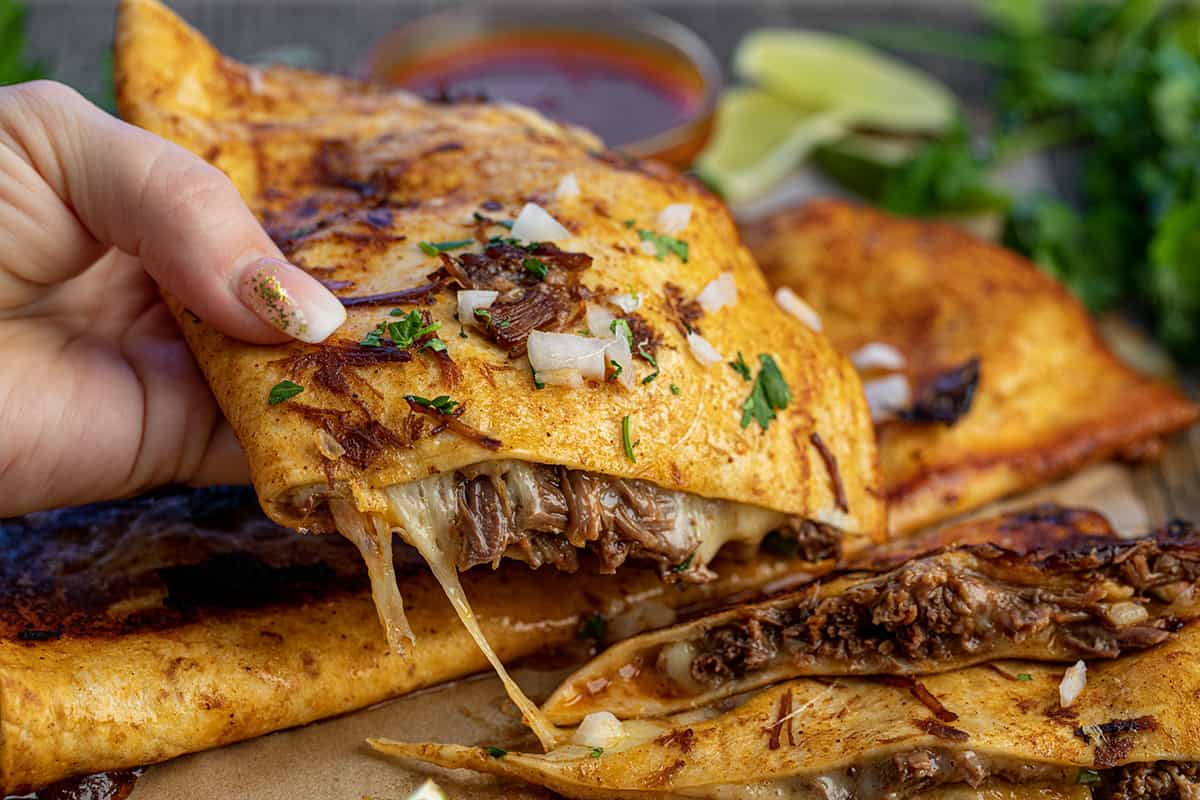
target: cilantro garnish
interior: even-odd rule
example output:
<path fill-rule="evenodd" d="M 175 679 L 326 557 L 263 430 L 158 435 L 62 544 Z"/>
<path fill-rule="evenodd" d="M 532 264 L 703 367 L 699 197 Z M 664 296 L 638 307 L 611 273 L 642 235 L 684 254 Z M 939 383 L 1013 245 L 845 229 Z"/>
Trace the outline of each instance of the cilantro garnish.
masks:
<path fill-rule="evenodd" d="M 632 442 L 630 428 L 631 415 L 625 415 L 622 419 L 621 426 L 623 446 L 626 457 L 632 462 L 636 462 L 634 450 L 637 442 Z"/>
<path fill-rule="evenodd" d="M 1033 679 L 1031 674 L 1027 673 L 1020 673 L 1015 677 L 1019 681 L 1032 681 Z"/>
<path fill-rule="evenodd" d="M 612 367 L 612 371 L 606 380 L 612 381 L 618 379 L 623 371 L 623 367 L 615 360 L 609 358 L 609 365 Z"/>
<path fill-rule="evenodd" d="M 671 383 L 669 387 L 673 395 L 678 396 L 680 393 L 680 389 L 675 383 Z"/>
<path fill-rule="evenodd" d="M 476 308 L 473 313 L 475 317 L 484 321 L 490 321 L 491 317 L 491 313 L 488 309 L 482 308 Z"/>
<path fill-rule="evenodd" d="M 751 371 L 744 359 L 741 351 L 738 351 L 736 360 L 728 362 L 730 367 L 741 376 L 747 382 L 751 381 L 752 377 Z"/>
<path fill-rule="evenodd" d="M 604 751 L 604 747 L 594 747 L 590 753 L 590 757 L 595 758 L 599 758 L 603 755 Z"/>
<path fill-rule="evenodd" d="M 610 324 L 610 331 L 616 336 L 624 336 L 632 349 L 633 346 L 633 337 L 632 332 L 627 322 L 623 319 L 618 318 L 613 320 Z"/>
<path fill-rule="evenodd" d="M 676 254 L 684 264 L 688 262 L 689 247 L 687 242 L 646 229 L 638 229 L 638 233 L 641 240 L 653 243 L 656 248 L 655 258 L 661 261 L 669 254 Z"/>
<path fill-rule="evenodd" d="M 511 220 L 499 220 L 483 215 L 478 212 L 473 212 L 474 221 L 478 222 L 497 225 L 505 228 L 511 230 L 515 222 Z"/>
<path fill-rule="evenodd" d="M 524 259 L 522 263 L 525 270 L 536 276 L 538 279 L 545 279 L 549 270 L 548 266 L 538 258 L 530 257 Z"/>
<path fill-rule="evenodd" d="M 1076 776 L 1075 783 L 1079 785 L 1087 785 L 1100 782 L 1101 778 L 1099 772 L 1088 768 L 1081 768 Z"/>
<path fill-rule="evenodd" d="M 425 343 L 421 349 L 427 349 L 434 352 L 445 352 L 447 348 L 443 340 L 437 337 L 433 337 L 429 341 Z"/>
<path fill-rule="evenodd" d="M 387 331 L 393 343 L 398 347 L 404 348 L 409 347 L 417 340 L 426 335 L 441 328 L 441 322 L 425 324 L 420 312 L 414 310 L 405 314 L 401 309 L 396 309 L 389 313 L 393 316 L 399 316 L 404 315 L 400 321 L 387 323 Z"/>
<path fill-rule="evenodd" d="M 289 380 L 283 380 L 273 386 L 269 393 L 268 400 L 269 405 L 276 405 L 285 401 L 303 392 L 305 388 Z"/>
<path fill-rule="evenodd" d="M 625 219 L 622 224 L 627 228 L 632 228 L 637 222 L 633 219 Z"/>
<path fill-rule="evenodd" d="M 583 621 L 579 633 L 579 638 L 584 639 L 591 639 L 598 642 L 604 641 L 606 634 L 606 621 L 604 617 L 597 613 L 593 613 Z"/>
<path fill-rule="evenodd" d="M 466 247 L 474 243 L 475 239 L 464 239 L 460 240 L 453 240 L 438 242 L 421 241 L 418 245 L 422 252 L 430 256 L 437 256 L 439 253 Z"/>
<path fill-rule="evenodd" d="M 533 367 L 531 362 L 530 366 L 532 379 L 536 390 L 544 389 L 546 384 L 538 379 L 537 372 Z"/>
<path fill-rule="evenodd" d="M 381 322 L 372 330 L 368 332 L 360 342 L 360 345 L 366 347 L 378 347 L 382 346 L 382 336 L 387 333 L 387 323 Z"/>
<path fill-rule="evenodd" d="M 674 573 L 681 573 L 687 570 L 692 564 L 694 557 L 694 553 L 691 554 L 681 562 L 670 569 Z"/>
<path fill-rule="evenodd" d="M 638 355 L 648 362 L 656 370 L 642 379 L 641 383 L 644 385 L 649 383 L 655 379 L 660 373 L 660 369 L 654 356 L 648 352 L 644 343 L 638 343 Z"/>
<path fill-rule="evenodd" d="M 427 408 L 431 408 L 443 414 L 449 414 L 458 405 L 458 401 L 453 401 L 449 396 L 443 395 L 430 399 L 415 395 L 404 395 L 405 400 Z"/>
<path fill-rule="evenodd" d="M 752 420 L 756 421 L 764 432 L 776 416 L 775 412 L 786 408 L 791 399 L 790 391 L 773 357 L 762 353 L 759 357 L 760 371 L 754 380 L 750 394 L 742 406 L 741 428 L 746 428 Z"/>
<path fill-rule="evenodd" d="M 494 746 L 487 746 L 483 748 L 489 756 L 498 759 L 502 758 L 508 754 L 508 751 L 502 748 Z"/>

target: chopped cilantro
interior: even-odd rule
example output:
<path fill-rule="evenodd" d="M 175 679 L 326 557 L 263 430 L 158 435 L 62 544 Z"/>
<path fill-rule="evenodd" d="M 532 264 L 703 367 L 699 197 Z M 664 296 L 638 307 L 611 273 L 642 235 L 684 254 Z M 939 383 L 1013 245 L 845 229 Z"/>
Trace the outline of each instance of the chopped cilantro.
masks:
<path fill-rule="evenodd" d="M 460 329 L 458 335 L 459 337 L 464 339 L 469 338 L 461 321 L 460 320 L 459 325 Z"/>
<path fill-rule="evenodd" d="M 430 256 L 437 256 L 439 253 L 466 247 L 474 243 L 475 239 L 463 239 L 438 242 L 432 242 L 424 241 L 417 243 L 422 252 Z"/>
<path fill-rule="evenodd" d="M 627 322 L 623 319 L 618 318 L 613 320 L 610 324 L 610 331 L 616 336 L 624 336 L 632 349 L 633 346 L 633 337 L 632 332 Z"/>
<path fill-rule="evenodd" d="M 607 380 L 616 380 L 623 373 L 623 368 L 616 360 L 610 359 L 609 362 L 612 368 L 612 373 L 608 376 Z"/>
<path fill-rule="evenodd" d="M 475 317 L 486 322 L 491 320 L 491 313 L 488 309 L 482 308 L 476 308 L 473 313 Z"/>
<path fill-rule="evenodd" d="M 1079 785 L 1086 785 L 1098 783 L 1101 779 L 1100 773 L 1094 770 L 1087 768 L 1081 768 L 1078 772 L 1074 782 Z"/>
<path fill-rule="evenodd" d="M 549 271 L 548 266 L 538 258 L 530 257 L 524 259 L 522 263 L 525 270 L 531 273 L 540 279 L 545 279 Z"/>
<path fill-rule="evenodd" d="M 509 320 L 504 320 L 502 319 L 495 323 L 495 327 L 499 329 L 504 329 L 509 327 L 513 323 Z"/>
<path fill-rule="evenodd" d="M 445 352 L 447 348 L 443 340 L 437 337 L 432 337 L 421 349 L 427 349 L 436 352 Z"/>
<path fill-rule="evenodd" d="M 673 383 L 671 383 L 669 387 L 673 395 L 678 396 L 680 393 L 680 387 Z"/>
<path fill-rule="evenodd" d="M 443 395 L 430 399 L 415 395 L 405 395 L 405 400 L 427 408 L 431 408 L 443 414 L 449 414 L 458 405 L 457 401 L 453 401 L 449 396 Z"/>
<path fill-rule="evenodd" d="M 689 248 L 687 242 L 646 229 L 638 229 L 638 233 L 641 240 L 653 243 L 656 249 L 655 259 L 663 260 L 665 256 L 672 253 L 678 256 L 684 264 L 688 262 Z"/>
<path fill-rule="evenodd" d="M 631 440 L 630 425 L 630 415 L 625 415 L 622 419 L 621 426 L 623 446 L 626 457 L 632 462 L 636 462 L 634 450 L 636 443 Z"/>
<path fill-rule="evenodd" d="M 1019 681 L 1032 681 L 1033 679 L 1031 674 L 1027 673 L 1020 673 L 1015 677 Z"/>
<path fill-rule="evenodd" d="M 499 747 L 489 745 L 483 748 L 487 753 L 490 756 L 496 759 L 502 758 L 508 754 L 508 751 Z"/>
<path fill-rule="evenodd" d="M 377 327 L 367 333 L 361 341 L 360 345 L 366 347 L 378 347 L 382 346 L 382 337 L 387 331 L 387 323 L 380 322 Z"/>
<path fill-rule="evenodd" d="M 277 405 L 303 392 L 305 388 L 289 380 L 283 380 L 273 386 L 269 393 L 268 400 L 269 405 Z"/>
<path fill-rule="evenodd" d="M 590 753 L 590 757 L 595 758 L 599 758 L 603 755 L 604 751 L 604 747 L 594 747 Z"/>
<path fill-rule="evenodd" d="M 681 562 L 670 569 L 674 573 L 681 573 L 687 570 L 692 564 L 694 557 L 694 553 L 691 554 Z"/>
<path fill-rule="evenodd" d="M 728 362 L 730 367 L 742 377 L 747 382 L 751 381 L 752 377 L 751 370 L 745 361 L 742 352 L 738 351 L 736 360 Z"/>
<path fill-rule="evenodd" d="M 752 420 L 757 422 L 762 430 L 766 430 L 772 420 L 776 418 L 776 412 L 787 407 L 791 400 L 790 391 L 775 361 L 770 355 L 763 354 L 759 356 L 760 366 L 759 374 L 755 377 L 750 394 L 742 406 L 741 428 L 746 428 Z"/>
<path fill-rule="evenodd" d="M 441 328 L 441 322 L 425 324 L 419 311 L 408 312 L 401 320 L 387 324 L 387 332 L 392 341 L 396 346 L 401 348 L 410 347 L 415 341 L 428 334 Z M 398 316 L 398 309 L 390 313 L 394 316 Z"/>
<path fill-rule="evenodd" d="M 593 613 L 584 620 L 580 628 L 579 634 L 579 638 L 584 639 L 590 639 L 599 642 L 603 642 L 606 637 L 606 621 L 604 617 L 597 613 Z"/>
<path fill-rule="evenodd" d="M 656 370 L 642 379 L 641 383 L 644 385 L 649 383 L 655 379 L 660 373 L 660 369 L 654 356 L 647 351 L 644 343 L 638 343 L 638 355 L 648 362 Z"/>
<path fill-rule="evenodd" d="M 622 224 L 627 228 L 632 228 L 637 222 L 633 219 L 625 219 Z"/>
<path fill-rule="evenodd" d="M 537 372 L 533 367 L 531 362 L 530 366 L 532 379 L 536 390 L 544 389 L 546 384 L 538 379 Z"/>

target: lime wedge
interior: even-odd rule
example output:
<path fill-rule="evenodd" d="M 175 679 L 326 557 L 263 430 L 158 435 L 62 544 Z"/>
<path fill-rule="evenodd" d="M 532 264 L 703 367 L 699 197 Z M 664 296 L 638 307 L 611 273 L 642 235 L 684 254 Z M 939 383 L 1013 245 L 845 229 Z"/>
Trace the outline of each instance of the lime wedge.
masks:
<path fill-rule="evenodd" d="M 762 29 L 745 36 L 734 54 L 734 69 L 741 78 L 810 111 L 837 111 L 850 125 L 906 133 L 939 132 L 952 122 L 956 112 L 955 98 L 947 88 L 916 69 L 881 52 L 846 37 L 806 30 Z"/>
<path fill-rule="evenodd" d="M 816 147 L 845 135 L 846 127 L 839 114 L 832 112 L 811 113 L 759 89 L 736 88 L 725 91 L 718 107 L 713 137 L 695 165 L 698 172 L 732 204 L 760 195 L 793 170 Z"/>

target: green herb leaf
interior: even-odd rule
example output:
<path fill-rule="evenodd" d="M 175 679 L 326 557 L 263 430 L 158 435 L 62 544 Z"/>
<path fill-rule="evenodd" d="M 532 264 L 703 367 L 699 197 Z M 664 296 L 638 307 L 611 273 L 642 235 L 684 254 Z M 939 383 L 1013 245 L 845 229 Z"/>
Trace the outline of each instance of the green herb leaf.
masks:
<path fill-rule="evenodd" d="M 387 323 L 379 323 L 376 328 L 368 332 L 360 342 L 360 345 L 366 347 L 378 347 L 382 346 L 382 338 L 387 332 Z"/>
<path fill-rule="evenodd" d="M 440 322 L 425 324 L 419 311 L 408 312 L 401 320 L 387 324 L 387 331 L 390 338 L 397 347 L 405 348 L 412 346 L 415 341 L 435 331 L 439 330 L 441 326 Z M 394 316 L 405 313 L 398 309 L 390 312 Z"/>
<path fill-rule="evenodd" d="M 473 313 L 475 317 L 486 322 L 491 320 L 491 313 L 488 309 L 482 308 L 476 308 Z"/>
<path fill-rule="evenodd" d="M 622 418 L 621 425 L 622 439 L 624 451 L 627 458 L 632 462 L 636 462 L 634 450 L 636 443 L 631 440 L 630 422 L 631 420 L 630 415 L 626 415 Z"/>
<path fill-rule="evenodd" d="M 778 411 L 787 407 L 791 400 L 790 390 L 775 361 L 771 355 L 765 354 L 759 354 L 760 368 L 759 378 L 762 382 L 767 399 L 773 409 Z"/>
<path fill-rule="evenodd" d="M 277 405 L 303 392 L 305 388 L 289 380 L 283 380 L 273 386 L 269 393 L 268 400 L 269 405 Z"/>
<path fill-rule="evenodd" d="M 694 553 L 688 555 L 683 561 L 671 568 L 672 573 L 681 573 L 687 570 L 692 564 L 694 557 Z"/>
<path fill-rule="evenodd" d="M 639 238 L 643 241 L 648 241 L 654 244 L 656 249 L 655 259 L 663 260 L 666 255 L 673 254 L 677 255 L 683 263 L 688 263 L 689 247 L 687 242 L 646 229 L 638 229 Z"/>
<path fill-rule="evenodd" d="M 767 430 L 770 422 L 776 418 L 776 414 L 772 409 L 766 395 L 760 375 L 755 379 L 750 394 L 743 403 L 742 408 L 743 413 L 740 424 L 744 430 L 752 420 L 757 422 L 762 430 Z"/>
<path fill-rule="evenodd" d="M 434 337 L 423 345 L 422 350 L 427 349 L 434 352 L 446 352 L 447 347 L 444 341 L 438 337 Z"/>
<path fill-rule="evenodd" d="M 590 753 L 590 758 L 599 758 L 603 755 L 604 751 L 604 747 L 594 747 Z"/>
<path fill-rule="evenodd" d="M 751 381 L 752 377 L 750 368 L 745 362 L 741 351 L 738 351 L 736 360 L 728 362 L 730 367 L 741 376 L 747 382 Z"/>
<path fill-rule="evenodd" d="M 1079 785 L 1088 785 L 1100 782 L 1101 776 L 1099 772 L 1088 768 L 1080 768 L 1075 779 L 1075 783 Z"/>
<path fill-rule="evenodd" d="M 598 642 L 602 642 L 605 640 L 607 631 L 605 618 L 597 613 L 593 613 L 584 620 L 579 631 L 579 638 L 584 639 L 589 639 Z"/>
<path fill-rule="evenodd" d="M 458 404 L 458 401 L 453 401 L 449 396 L 443 395 L 430 399 L 415 395 L 410 394 L 403 397 L 408 401 L 424 407 L 433 409 L 443 414 L 450 414 Z"/>
<path fill-rule="evenodd" d="M 488 755 L 496 759 L 500 759 L 504 757 L 508 754 L 508 751 L 499 747 L 489 745 L 483 748 Z"/>
<path fill-rule="evenodd" d="M 633 219 L 625 219 L 622 224 L 627 228 L 632 228 L 637 222 Z"/>
<path fill-rule="evenodd" d="M 439 253 L 462 248 L 472 245 L 475 241 L 474 239 L 463 239 L 459 240 L 455 240 L 436 242 L 421 241 L 418 245 L 422 252 L 430 256 L 437 256 Z"/>
<path fill-rule="evenodd" d="M 678 396 L 680 393 L 680 387 L 673 383 L 671 383 L 669 387 L 673 395 Z"/>
<path fill-rule="evenodd" d="M 633 334 L 627 322 L 623 319 L 617 318 L 610 323 L 610 331 L 616 336 L 623 336 L 628 342 L 630 347 L 633 348 Z"/>
<path fill-rule="evenodd" d="M 549 270 L 548 266 L 538 258 L 530 257 L 524 259 L 522 263 L 525 270 L 531 273 L 540 279 L 545 279 Z"/>
<path fill-rule="evenodd" d="M 612 381 L 618 379 L 622 373 L 623 369 L 621 365 L 616 360 L 610 359 L 609 364 L 613 371 L 608 375 L 607 380 Z"/>
<path fill-rule="evenodd" d="M 644 377 L 640 382 L 644 385 L 649 383 L 659 376 L 661 370 L 654 356 L 648 351 L 644 342 L 640 342 L 637 347 L 638 355 L 650 364 L 654 368 L 654 372 Z"/>
<path fill-rule="evenodd" d="M 1027 673 L 1020 673 L 1015 677 L 1019 681 L 1032 681 L 1033 679 L 1031 674 Z"/>
<path fill-rule="evenodd" d="M 544 389 L 546 384 L 538 379 L 537 372 L 533 368 L 532 363 L 530 365 L 531 374 L 535 389 L 539 390 Z"/>

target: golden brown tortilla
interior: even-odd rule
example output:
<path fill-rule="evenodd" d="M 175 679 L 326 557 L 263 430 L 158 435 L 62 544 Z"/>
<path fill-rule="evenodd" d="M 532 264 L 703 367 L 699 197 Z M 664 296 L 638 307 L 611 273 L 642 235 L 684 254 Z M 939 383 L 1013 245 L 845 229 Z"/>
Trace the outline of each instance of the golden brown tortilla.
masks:
<path fill-rule="evenodd" d="M 870 425 L 855 372 L 822 338 L 777 308 L 727 212 L 714 196 L 672 170 L 604 152 L 596 138 L 515 106 L 469 103 L 436 106 L 404 93 L 284 68 L 257 70 L 223 58 L 202 37 L 154 0 L 123 0 L 117 32 L 116 75 L 119 107 L 124 118 L 197 152 L 228 173 L 253 209 L 264 216 L 289 257 L 357 297 L 421 286 L 441 262 L 418 249 L 418 243 L 472 238 L 483 202 L 492 218 L 512 219 L 526 201 L 537 200 L 574 234 L 557 245 L 595 259 L 580 280 L 593 293 L 636 292 L 645 299 L 638 312 L 658 340 L 659 378 L 626 391 L 615 384 L 535 389 L 528 363 L 474 333 L 459 339 L 452 290 L 438 292 L 435 305 L 395 304 L 351 307 L 348 320 L 334 338 L 356 344 L 396 306 L 426 309 L 443 325 L 442 334 L 462 378 L 448 380 L 439 359 L 420 353 L 411 362 L 346 369 L 367 407 L 359 408 L 286 358 L 331 351 L 333 344 L 256 347 L 230 340 L 178 307 L 180 323 L 249 457 L 255 486 L 269 515 L 286 525 L 328 530 L 332 526 L 321 501 L 307 508 L 297 496 L 333 481 L 332 493 L 367 511 L 386 507 L 382 489 L 485 461 L 514 458 L 646 481 L 706 497 L 760 506 L 809 519 L 833 519 L 855 540 L 875 535 L 882 525 Z M 378 449 L 361 468 L 341 459 L 331 467 L 315 445 L 319 426 L 289 403 L 267 406 L 268 390 L 284 377 L 306 384 L 305 404 L 361 414 L 402 435 L 413 414 L 402 397 L 450 395 L 465 408 L 461 421 L 502 443 L 491 450 L 450 430 Z M 727 359 L 773 354 L 791 389 L 794 401 L 766 431 L 738 425 L 751 385 L 723 363 L 705 368 L 689 353 L 668 284 L 689 302 L 724 271 L 734 274 L 738 302 L 694 321 L 705 338 Z M 692 205 L 686 264 L 676 253 L 659 258 L 641 251 L 638 229 L 654 229 L 659 211 L 672 202 Z M 839 469 L 846 508 L 839 510 L 836 486 L 812 437 L 823 439 Z M 628 414 L 636 441 L 636 463 L 623 452 L 620 421 Z M 571 173 L 583 191 L 576 199 L 554 200 L 555 187 Z M 386 207 L 385 217 L 366 222 L 365 211 Z M 653 370 L 636 361 L 639 381 Z"/>
<path fill-rule="evenodd" d="M 144 765 L 347 712 L 408 692 L 488 668 L 416 553 L 402 550 L 398 562 L 418 639 L 411 660 L 390 652 L 379 625 L 359 555 L 342 537 L 300 537 L 264 518 L 250 489 L 212 489 L 163 493 L 127 501 L 39 514 L 0 526 L 0 794 L 21 793 L 71 775 Z M 651 570 L 631 568 L 616 576 L 544 574 L 532 581 L 525 566 L 507 563 L 497 571 L 474 571 L 463 581 L 491 641 L 505 660 L 587 639 L 621 636 L 673 618 L 675 609 L 761 588 L 794 572 L 793 560 L 764 557 L 752 564 L 723 564 L 716 582 L 681 589 L 664 585 Z"/>
<path fill-rule="evenodd" d="M 947 224 L 902 219 L 837 201 L 823 201 L 780 213 L 743 231 L 772 286 L 789 286 L 820 314 L 824 331 L 836 348 L 847 355 L 872 342 L 893 346 L 906 358 L 905 373 L 916 395 L 941 373 L 979 357 L 979 385 L 969 412 L 951 426 L 890 421 L 878 428 L 881 465 L 893 531 L 907 533 L 1001 496 L 1037 485 L 1085 465 L 1124 453 L 1149 452 L 1157 438 L 1195 422 L 1198 409 L 1171 386 L 1135 373 L 1115 358 L 1100 339 L 1087 312 L 1060 284 L 1014 253 L 975 238 Z"/>

